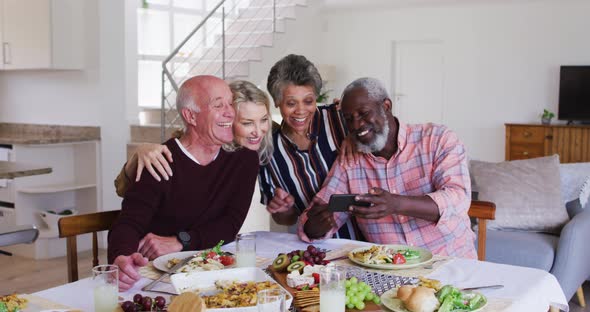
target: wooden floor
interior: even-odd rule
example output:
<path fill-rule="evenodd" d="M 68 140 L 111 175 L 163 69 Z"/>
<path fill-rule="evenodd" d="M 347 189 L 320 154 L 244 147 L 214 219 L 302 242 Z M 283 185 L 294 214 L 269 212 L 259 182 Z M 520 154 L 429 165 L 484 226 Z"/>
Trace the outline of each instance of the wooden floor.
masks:
<path fill-rule="evenodd" d="M 0 254 L 0 295 L 10 294 L 11 293 L 28 294 L 67 283 L 67 263 L 65 257 L 43 260 L 36 260 L 24 258 L 17 256 L 7 256 Z M 92 260 L 92 251 L 80 252 L 78 256 L 79 270 L 79 279 L 91 276 Z M 106 250 L 99 250 L 99 263 L 106 264 Z"/>
<path fill-rule="evenodd" d="M 67 282 L 67 265 L 65 257 L 58 258 L 47 260 L 36 260 L 28 259 L 16 256 L 8 256 L 0 255 L 0 295 L 12 293 L 32 293 L 63 284 Z M 90 276 L 91 266 L 92 268 L 91 251 L 79 253 L 79 270 L 80 278 L 84 278 Z M 590 305 L 585 308 L 580 307 L 575 295 L 569 303 L 570 312 L 590 312 Z M 583 287 L 587 304 L 590 303 L 590 282 L 586 282 Z M 100 264 L 106 264 L 106 250 L 99 250 Z"/>

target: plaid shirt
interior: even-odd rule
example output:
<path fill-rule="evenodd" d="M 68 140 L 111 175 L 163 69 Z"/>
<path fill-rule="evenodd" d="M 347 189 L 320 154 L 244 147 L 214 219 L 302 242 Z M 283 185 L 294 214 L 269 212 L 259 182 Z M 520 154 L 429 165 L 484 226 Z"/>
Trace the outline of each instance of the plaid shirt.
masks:
<path fill-rule="evenodd" d="M 389 160 L 369 154 L 363 154 L 358 165 L 353 168 L 345 169 L 336 162 L 332 168 L 321 190 L 316 196 L 327 203 L 332 194 L 365 194 L 373 187 L 379 187 L 391 193 L 405 195 L 416 196 L 427 195 L 438 205 L 440 220 L 433 222 L 409 216 L 393 214 L 379 219 L 368 219 L 356 218 L 360 229 L 368 241 L 379 244 L 403 244 L 424 247 L 436 254 L 472 258 L 477 258 L 474 243 L 475 236 L 470 227 L 470 220 L 467 214 L 470 204 L 471 187 L 464 147 L 455 134 L 444 126 L 431 124 L 409 125 L 399 122 L 398 150 Z M 313 202 L 301 216 L 298 233 L 303 241 L 312 242 L 302 229 L 308 219 L 307 211 L 313 208 Z M 350 216 L 348 212 L 335 212 L 334 217 L 339 228 Z M 338 228 L 334 226 L 324 238 L 330 237 Z"/>

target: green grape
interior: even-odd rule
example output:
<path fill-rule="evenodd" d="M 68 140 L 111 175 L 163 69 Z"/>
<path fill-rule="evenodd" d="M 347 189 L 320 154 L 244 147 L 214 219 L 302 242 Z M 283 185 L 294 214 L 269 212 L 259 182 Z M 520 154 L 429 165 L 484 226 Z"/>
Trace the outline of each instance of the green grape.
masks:
<path fill-rule="evenodd" d="M 357 284 L 353 284 L 352 286 L 351 284 L 350 291 L 355 292 L 353 293 L 359 292 L 359 288 Z"/>
<path fill-rule="evenodd" d="M 365 303 L 362 301 L 359 302 L 355 304 L 356 309 L 361 310 L 363 310 L 365 307 Z"/>
<path fill-rule="evenodd" d="M 349 303 L 347 304 L 346 305 L 348 309 L 352 309 L 356 306 L 355 305 L 351 303 Z"/>
<path fill-rule="evenodd" d="M 350 288 L 350 287 L 352 284 L 350 280 L 346 280 L 345 282 L 345 286 L 347 289 Z"/>
<path fill-rule="evenodd" d="M 364 293 L 361 293 L 357 294 L 358 301 L 363 302 L 364 302 L 365 296 L 365 294 Z"/>
<path fill-rule="evenodd" d="M 379 296 L 375 295 L 374 299 L 373 297 L 373 302 L 376 304 L 380 304 L 381 301 Z"/>
<path fill-rule="evenodd" d="M 350 278 L 350 280 L 352 284 L 356 284 L 358 281 L 359 280 L 355 277 L 351 277 L 353 278 Z"/>
<path fill-rule="evenodd" d="M 375 293 L 371 293 L 371 292 L 365 295 L 365 300 L 368 300 L 369 301 L 373 299 L 375 295 L 373 294 Z"/>
<path fill-rule="evenodd" d="M 350 302 L 350 296 L 349 298 L 348 293 L 345 298 L 345 304 L 349 304 Z"/>

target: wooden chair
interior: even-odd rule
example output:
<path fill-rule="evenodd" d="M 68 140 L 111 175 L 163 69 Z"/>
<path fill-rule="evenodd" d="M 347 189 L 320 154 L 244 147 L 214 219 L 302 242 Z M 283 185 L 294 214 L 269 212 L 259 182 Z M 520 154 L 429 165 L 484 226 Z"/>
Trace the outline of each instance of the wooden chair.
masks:
<path fill-rule="evenodd" d="M 109 230 L 112 224 L 119 215 L 120 210 L 114 210 L 95 213 L 63 217 L 58 221 L 59 235 L 60 238 L 67 237 L 67 255 L 68 277 L 68 282 L 73 282 L 78 280 L 77 242 L 77 235 L 92 233 L 93 266 L 98 265 L 98 245 L 97 232 Z"/>
<path fill-rule="evenodd" d="M 483 261 L 485 260 L 487 224 L 486 225 L 487 220 L 495 220 L 495 212 L 496 208 L 495 204 L 491 202 L 472 200 L 468 213 L 469 217 L 476 218 L 478 222 L 478 260 Z"/>

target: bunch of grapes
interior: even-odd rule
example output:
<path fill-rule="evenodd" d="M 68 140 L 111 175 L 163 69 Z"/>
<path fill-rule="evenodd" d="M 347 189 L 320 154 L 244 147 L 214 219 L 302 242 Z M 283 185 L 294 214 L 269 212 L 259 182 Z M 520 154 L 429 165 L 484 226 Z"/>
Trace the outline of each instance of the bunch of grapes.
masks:
<path fill-rule="evenodd" d="M 365 301 L 372 301 L 376 304 L 380 304 L 380 298 L 374 293 L 369 285 L 364 282 L 359 282 L 355 276 L 345 281 L 346 291 L 346 304 L 347 308 L 351 309 L 355 308 L 362 311 L 365 307 Z"/>
<path fill-rule="evenodd" d="M 319 249 L 312 245 L 310 245 L 306 248 L 308 249 L 303 252 L 303 260 L 309 262 L 313 264 L 325 265 L 328 263 L 325 259 L 326 255 L 325 251 Z"/>
<path fill-rule="evenodd" d="M 135 294 L 132 301 L 126 301 L 121 303 L 121 307 L 124 312 L 154 311 L 165 311 L 166 301 L 162 296 L 158 296 L 152 299 L 151 297 L 147 296 L 143 296 L 140 294 Z"/>
<path fill-rule="evenodd" d="M 320 249 L 312 245 L 309 245 L 306 250 L 293 250 L 286 254 L 290 264 L 297 261 L 304 261 L 313 264 L 324 265 L 328 264 L 328 261 L 324 260 L 326 256 L 325 250 Z"/>

